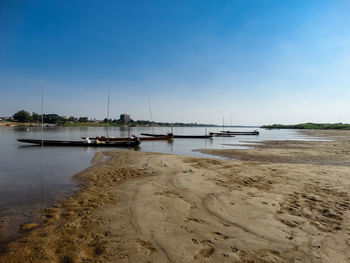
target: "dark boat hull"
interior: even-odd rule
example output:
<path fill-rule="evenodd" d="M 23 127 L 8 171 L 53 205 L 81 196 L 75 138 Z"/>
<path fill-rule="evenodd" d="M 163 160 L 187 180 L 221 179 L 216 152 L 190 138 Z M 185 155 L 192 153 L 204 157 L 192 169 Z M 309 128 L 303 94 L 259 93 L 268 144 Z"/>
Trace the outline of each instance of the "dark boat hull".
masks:
<path fill-rule="evenodd" d="M 171 138 L 174 136 L 171 134 L 155 134 L 141 133 L 141 135 L 146 136 L 154 137 L 159 138 Z"/>
<path fill-rule="evenodd" d="M 259 135 L 259 132 L 258 131 L 248 132 L 240 132 L 226 131 L 222 131 L 219 133 L 216 134 L 223 134 L 238 135 Z"/>
<path fill-rule="evenodd" d="M 236 136 L 231 134 L 217 133 L 213 133 L 213 136 L 216 137 L 234 137 Z"/>
<path fill-rule="evenodd" d="M 210 135 L 180 135 L 166 134 L 168 135 L 160 134 L 155 134 L 141 133 L 141 135 L 148 136 L 158 137 L 162 137 L 165 138 L 163 137 L 176 138 L 196 138 L 200 139 L 207 138 L 211 138 L 214 136 Z"/>
<path fill-rule="evenodd" d="M 174 135 L 173 138 L 186 138 L 201 139 L 211 138 L 214 136 L 210 135 Z"/>
<path fill-rule="evenodd" d="M 48 140 L 43 140 L 43 147 L 44 146 L 56 146 L 77 147 L 135 147 L 139 145 L 141 141 L 137 140 L 123 141 L 117 142 L 113 142 L 97 143 L 95 142 L 87 143 L 83 141 L 68 141 Z M 42 140 L 24 139 L 17 139 L 17 141 L 26 143 L 30 143 L 38 145 L 42 144 Z"/>
<path fill-rule="evenodd" d="M 126 141 L 130 139 L 128 138 L 123 138 L 125 137 L 119 138 L 108 138 L 108 140 L 104 137 L 92 137 L 88 139 L 92 140 L 107 141 L 112 141 L 110 142 L 119 141 Z M 168 140 L 172 139 L 172 137 L 164 136 L 162 137 L 137 137 L 142 141 L 146 141 L 163 140 Z M 84 139 L 85 139 L 85 137 L 81 138 Z"/>

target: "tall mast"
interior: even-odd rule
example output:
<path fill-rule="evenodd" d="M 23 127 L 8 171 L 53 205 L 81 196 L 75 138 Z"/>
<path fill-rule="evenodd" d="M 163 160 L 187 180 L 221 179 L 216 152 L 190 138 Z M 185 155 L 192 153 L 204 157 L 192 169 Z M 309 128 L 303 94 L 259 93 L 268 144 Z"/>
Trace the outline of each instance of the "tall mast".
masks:
<path fill-rule="evenodd" d="M 107 112 L 107 143 L 109 139 L 109 111 L 110 95 L 110 90 L 108 90 L 108 97 Z"/>
<path fill-rule="evenodd" d="M 148 101 L 150 113 L 151 118 L 151 122 L 153 123 L 153 117 L 151 108 L 150 99 L 148 95 Z M 154 129 L 154 125 L 152 123 L 153 134 L 154 136 L 155 132 Z"/>
<path fill-rule="evenodd" d="M 43 133 L 43 128 L 44 124 L 43 126 L 44 115 L 43 117 L 44 111 L 44 80 L 42 80 L 41 87 L 42 96 L 41 97 L 41 144 L 43 147 L 43 142 L 44 138 Z"/>
<path fill-rule="evenodd" d="M 43 171 L 43 148 L 44 138 L 43 131 L 44 123 L 43 125 L 44 116 L 43 118 L 44 110 L 44 80 L 42 80 L 41 85 L 41 94 L 42 92 L 41 101 L 41 142 L 40 161 L 40 174 L 41 192 L 41 203 L 43 206 L 44 202 L 44 196 Z"/>

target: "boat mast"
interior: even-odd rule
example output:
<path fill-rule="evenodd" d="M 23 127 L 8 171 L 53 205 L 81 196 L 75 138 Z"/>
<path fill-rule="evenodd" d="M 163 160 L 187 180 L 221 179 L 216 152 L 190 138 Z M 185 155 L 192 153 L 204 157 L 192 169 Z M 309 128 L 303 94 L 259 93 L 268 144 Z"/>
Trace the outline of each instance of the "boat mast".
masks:
<path fill-rule="evenodd" d="M 131 136 L 130 125 L 130 120 L 128 120 L 128 134 L 129 142 L 131 140 Z"/>
<path fill-rule="evenodd" d="M 108 90 L 108 97 L 107 112 L 107 143 L 109 140 L 109 111 L 110 95 L 110 90 Z"/>
<path fill-rule="evenodd" d="M 41 97 L 41 146 L 43 146 L 43 139 L 44 141 L 43 131 L 44 123 L 43 125 L 44 115 L 43 117 L 44 111 L 44 80 L 42 80 L 41 87 L 42 96 Z"/>
<path fill-rule="evenodd" d="M 153 121 L 153 117 L 151 108 L 150 99 L 148 95 L 148 101 L 150 113 L 152 125 L 153 132 L 153 136 L 155 134 Z"/>
<path fill-rule="evenodd" d="M 44 202 L 44 192 L 43 175 L 43 150 L 44 138 L 43 131 L 44 123 L 43 125 L 44 116 L 43 118 L 44 110 L 44 80 L 42 80 L 41 85 L 41 107 L 41 142 L 40 161 L 40 175 L 41 193 L 41 203 L 43 206 Z"/>

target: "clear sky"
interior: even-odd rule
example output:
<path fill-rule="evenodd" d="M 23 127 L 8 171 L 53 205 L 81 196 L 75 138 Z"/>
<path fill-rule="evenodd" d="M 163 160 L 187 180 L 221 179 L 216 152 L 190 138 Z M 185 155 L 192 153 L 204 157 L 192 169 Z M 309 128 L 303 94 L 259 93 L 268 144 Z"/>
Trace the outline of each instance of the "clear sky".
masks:
<path fill-rule="evenodd" d="M 214 123 L 221 124 L 223 116 L 228 124 L 232 118 L 232 124 L 254 125 L 278 123 L 327 122 L 350 122 L 350 1 L 296 0 L 226 0 L 126 1 L 61 1 L 32 0 L 24 1 L 0 0 L 0 116 L 10 116 L 19 109 L 40 112 L 41 94 L 41 79 L 45 80 L 45 112 L 102 119 L 106 116 L 108 89 L 111 93 L 110 114 L 111 118 L 118 118 L 120 113 L 130 113 L 133 119 L 150 119 L 147 96 L 149 96 L 155 121 Z"/>

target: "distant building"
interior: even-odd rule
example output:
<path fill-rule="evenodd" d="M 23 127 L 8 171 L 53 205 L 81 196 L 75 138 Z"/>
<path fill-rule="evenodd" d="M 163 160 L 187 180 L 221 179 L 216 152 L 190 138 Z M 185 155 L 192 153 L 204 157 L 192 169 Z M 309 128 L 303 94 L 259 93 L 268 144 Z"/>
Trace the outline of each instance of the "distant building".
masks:
<path fill-rule="evenodd" d="M 130 122 L 130 115 L 125 113 L 123 114 L 121 114 L 120 117 L 120 121 L 125 124 Z"/>

